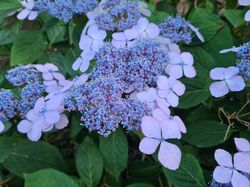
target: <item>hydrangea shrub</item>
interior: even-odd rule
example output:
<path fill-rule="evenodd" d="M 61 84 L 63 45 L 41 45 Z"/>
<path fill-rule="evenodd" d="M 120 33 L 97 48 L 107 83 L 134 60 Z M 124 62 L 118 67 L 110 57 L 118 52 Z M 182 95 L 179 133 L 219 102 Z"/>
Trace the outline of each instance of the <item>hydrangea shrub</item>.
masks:
<path fill-rule="evenodd" d="M 250 136 L 249 132 L 250 122 L 250 44 L 249 25 L 250 17 L 250 0 L 197 0 L 193 1 L 183 0 L 178 1 L 108 0 L 1 0 L 0 5 L 0 167 L 0 186 L 51 187 L 93 187 L 97 186 L 154 187 L 207 187 L 250 187 Z"/>

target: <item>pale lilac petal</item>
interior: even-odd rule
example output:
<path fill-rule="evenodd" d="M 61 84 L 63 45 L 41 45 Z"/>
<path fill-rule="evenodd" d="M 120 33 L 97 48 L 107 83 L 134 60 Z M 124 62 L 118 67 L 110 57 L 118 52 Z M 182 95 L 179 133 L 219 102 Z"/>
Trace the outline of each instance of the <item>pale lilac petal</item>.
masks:
<path fill-rule="evenodd" d="M 99 29 L 97 25 L 93 25 L 89 27 L 87 34 L 93 38 L 94 40 L 96 33 L 98 33 Z"/>
<path fill-rule="evenodd" d="M 49 110 L 58 110 L 61 106 L 64 100 L 64 96 L 63 94 L 59 94 L 57 95 L 56 95 L 50 98 L 46 103 L 46 109 Z"/>
<path fill-rule="evenodd" d="M 179 53 L 175 52 L 169 52 L 169 63 L 172 64 L 180 64 L 182 60 L 181 57 L 181 55 Z"/>
<path fill-rule="evenodd" d="M 179 165 L 180 165 L 181 157 L 181 152 L 179 148 L 175 145 L 164 141 L 162 143 L 161 141 L 160 149 L 158 154 L 158 158 L 161 164 L 165 167 L 169 169 L 174 170 L 178 169 Z"/>
<path fill-rule="evenodd" d="M 46 126 L 44 126 L 43 130 L 42 128 L 42 132 L 47 132 L 51 131 L 54 127 L 54 125 L 46 124 Z"/>
<path fill-rule="evenodd" d="M 80 68 L 82 61 L 83 61 L 81 57 L 78 57 L 74 63 L 73 62 L 72 69 L 76 71 Z"/>
<path fill-rule="evenodd" d="M 148 36 L 151 38 L 157 38 L 155 37 L 159 36 L 160 32 L 160 30 L 158 26 L 156 24 L 150 23 L 148 26 L 146 31 Z"/>
<path fill-rule="evenodd" d="M 232 175 L 233 171 L 232 169 L 226 168 L 222 166 L 217 166 L 214 171 L 213 173 L 213 177 L 216 182 L 221 183 L 229 183 L 231 180 Z"/>
<path fill-rule="evenodd" d="M 34 113 L 34 110 L 29 110 L 26 115 L 26 117 L 28 120 L 33 122 L 37 120 L 38 117 L 39 116 Z M 39 112 L 40 111 L 36 112 L 39 113 Z"/>
<path fill-rule="evenodd" d="M 32 0 L 28 0 L 27 2 L 28 2 L 25 7 L 30 10 L 32 10 L 34 8 L 35 4 L 36 3 Z"/>
<path fill-rule="evenodd" d="M 112 35 L 113 39 L 117 41 L 121 41 L 125 42 L 127 40 L 125 34 L 122 32 L 118 32 L 113 34 Z"/>
<path fill-rule="evenodd" d="M 165 90 L 169 89 L 169 81 L 167 77 L 162 75 L 163 76 L 158 76 L 157 81 L 157 85 L 159 88 L 160 89 Z"/>
<path fill-rule="evenodd" d="M 144 137 L 141 141 L 139 147 L 139 149 L 142 153 L 147 154 L 153 154 L 156 150 L 159 144 L 160 144 L 160 140 L 151 138 Z"/>
<path fill-rule="evenodd" d="M 232 66 L 227 68 L 226 68 L 224 72 L 224 78 L 227 79 L 231 78 L 237 75 L 238 75 L 239 71 L 240 70 L 236 67 Z"/>
<path fill-rule="evenodd" d="M 76 87 L 78 85 L 80 85 L 84 83 L 88 80 L 89 76 L 88 74 L 83 74 L 79 77 L 78 77 L 77 81 L 75 83 Z"/>
<path fill-rule="evenodd" d="M 211 84 L 209 88 L 212 96 L 217 97 L 221 97 L 227 94 L 228 94 L 229 90 L 229 89 L 226 83 L 224 82 L 226 81 L 218 81 L 220 82 L 215 82 Z"/>
<path fill-rule="evenodd" d="M 157 106 L 164 112 L 168 115 L 170 115 L 170 114 L 169 105 L 170 107 L 169 103 L 167 103 L 165 99 L 163 99 L 159 98 L 158 100 L 157 98 Z"/>
<path fill-rule="evenodd" d="M 231 182 L 233 186 L 234 187 L 250 187 L 250 182 L 248 178 L 235 170 L 234 171 L 232 177 Z"/>
<path fill-rule="evenodd" d="M 87 71 L 90 65 L 90 61 L 84 60 L 81 65 L 80 67 L 80 71 L 84 73 L 85 72 Z"/>
<path fill-rule="evenodd" d="M 50 81 L 43 81 L 43 84 L 46 86 L 56 86 L 58 84 L 56 80 L 52 80 Z"/>
<path fill-rule="evenodd" d="M 55 72 L 53 74 L 54 78 L 58 80 L 59 81 L 66 79 L 65 78 L 61 73 Z"/>
<path fill-rule="evenodd" d="M 158 90 L 158 93 L 159 97 L 164 98 L 164 99 L 167 98 L 170 92 L 169 90 Z"/>
<path fill-rule="evenodd" d="M 234 52 L 238 52 L 241 48 L 242 47 L 237 47 L 233 46 L 233 48 L 228 49 L 224 49 L 219 52 L 219 53 L 223 53 Z"/>
<path fill-rule="evenodd" d="M 180 130 L 182 133 L 186 133 L 187 131 L 186 127 L 184 123 L 180 117 L 178 116 L 174 116 L 173 120 L 174 120 L 175 123 L 179 126 Z"/>
<path fill-rule="evenodd" d="M 170 106 L 175 107 L 177 107 L 179 103 L 179 98 L 175 93 L 171 91 L 171 93 L 170 91 L 168 95 L 167 96 L 167 100 L 170 105 Z"/>
<path fill-rule="evenodd" d="M 39 64 L 35 65 L 35 67 L 39 72 L 46 73 L 49 71 L 45 66 L 45 65 L 44 65 Z"/>
<path fill-rule="evenodd" d="M 135 27 L 137 27 L 139 31 L 144 32 L 147 27 L 148 27 L 149 23 L 149 21 L 145 18 L 143 17 L 139 19 L 137 23 L 137 26 Z"/>
<path fill-rule="evenodd" d="M 28 138 L 32 141 L 38 141 L 41 137 L 42 133 L 42 129 L 45 124 L 46 124 L 45 120 L 41 117 L 37 119 L 33 124 L 31 129 L 27 134 Z"/>
<path fill-rule="evenodd" d="M 250 6 L 250 1 L 248 0 L 240 0 L 238 1 L 239 5 L 244 6 Z"/>
<path fill-rule="evenodd" d="M 194 78 L 196 75 L 196 71 L 194 67 L 193 66 L 185 65 L 183 67 L 184 75 L 189 78 Z"/>
<path fill-rule="evenodd" d="M 39 13 L 36 11 L 31 11 L 30 15 L 28 16 L 28 20 L 32 21 L 36 19 Z"/>
<path fill-rule="evenodd" d="M 21 20 L 25 20 L 23 19 L 27 18 L 31 11 L 27 9 L 23 9 L 17 16 L 18 19 Z"/>
<path fill-rule="evenodd" d="M 144 135 L 148 137 L 160 139 L 161 137 L 161 128 L 157 120 L 152 117 L 148 116 L 144 116 L 142 119 L 141 128 Z"/>
<path fill-rule="evenodd" d="M 157 91 L 155 88 L 149 88 L 147 91 L 147 92 L 150 96 L 152 99 L 152 100 L 156 100 L 158 98 Z"/>
<path fill-rule="evenodd" d="M 90 49 L 92 45 L 93 41 L 93 39 L 86 35 L 85 35 L 81 37 L 79 44 L 80 49 L 83 50 Z"/>
<path fill-rule="evenodd" d="M 53 74 L 49 72 L 47 73 L 43 73 L 42 76 L 44 80 L 53 80 Z"/>
<path fill-rule="evenodd" d="M 139 33 L 138 33 L 137 29 L 131 28 L 133 29 L 128 29 L 124 31 L 124 34 L 127 40 L 131 40 L 135 39 L 139 37 Z"/>
<path fill-rule="evenodd" d="M 250 173 L 250 154 L 242 152 L 240 152 L 235 154 L 234 155 L 234 167 L 239 171 L 245 172 L 246 173 Z"/>
<path fill-rule="evenodd" d="M 250 152 L 250 145 L 249 141 L 243 138 L 234 138 L 234 140 L 237 150 L 243 152 Z"/>
<path fill-rule="evenodd" d="M 58 67 L 56 65 L 49 63 L 48 63 L 44 65 L 46 68 L 52 71 L 59 71 Z"/>
<path fill-rule="evenodd" d="M 96 52 L 97 50 L 98 52 L 99 48 L 103 46 L 105 44 L 103 43 L 105 42 L 101 41 L 94 40 L 92 44 L 91 49 Z"/>
<path fill-rule="evenodd" d="M 176 80 L 174 84 L 172 89 L 178 96 L 182 96 L 185 92 L 185 88 L 186 89 L 184 84 L 182 83 L 178 80 Z"/>
<path fill-rule="evenodd" d="M 67 127 L 67 126 L 69 122 L 69 121 L 66 115 L 65 114 L 61 114 L 63 115 L 60 115 L 60 119 L 59 120 L 55 125 L 56 128 L 58 129 L 62 129 L 66 127 Z"/>
<path fill-rule="evenodd" d="M 2 121 L 0 121 L 0 133 L 2 133 L 5 129 L 5 127 Z"/>
<path fill-rule="evenodd" d="M 245 88 L 245 84 L 244 80 L 241 76 L 237 75 L 239 76 L 236 76 L 232 78 L 226 80 L 226 82 L 231 92 L 232 91 L 240 91 L 244 89 Z"/>
<path fill-rule="evenodd" d="M 165 70 L 166 73 L 174 78 L 178 79 L 182 77 L 183 77 L 183 70 L 181 66 L 180 65 L 176 65 L 168 64 Z"/>
<path fill-rule="evenodd" d="M 162 121 L 161 122 L 160 124 L 162 129 L 162 137 L 164 137 L 164 139 L 180 139 L 181 137 L 181 133 L 180 128 L 171 117 L 170 118 Z"/>
<path fill-rule="evenodd" d="M 81 53 L 81 56 L 83 60 L 90 60 L 94 59 L 95 55 L 95 52 L 89 49 L 87 49 Z"/>
<path fill-rule="evenodd" d="M 215 68 L 210 71 L 210 78 L 213 80 L 224 80 L 225 76 L 224 73 L 226 68 L 222 68 L 218 67 L 220 68 Z"/>
<path fill-rule="evenodd" d="M 144 91 L 142 92 L 140 92 L 136 94 L 136 97 L 141 101 L 147 101 L 145 102 L 150 101 L 151 101 L 150 95 L 146 92 Z"/>
<path fill-rule="evenodd" d="M 181 54 L 181 60 L 187 65 L 192 66 L 194 62 L 194 59 L 192 54 L 188 52 L 184 52 L 182 53 Z"/>
<path fill-rule="evenodd" d="M 32 123 L 30 121 L 26 120 L 22 120 L 17 126 L 17 130 L 22 133 L 26 133 L 30 131 L 32 126 Z"/>
<path fill-rule="evenodd" d="M 194 27 L 193 25 L 189 23 L 189 26 L 192 31 L 195 32 L 196 35 L 201 42 L 204 42 L 205 40 L 203 36 L 199 31 L 198 28 Z"/>
<path fill-rule="evenodd" d="M 231 167 L 233 167 L 232 158 L 231 154 L 228 152 L 222 149 L 217 149 L 215 152 L 214 157 L 215 155 L 215 159 L 220 166 Z"/>
<path fill-rule="evenodd" d="M 250 10 L 248 10 L 245 15 L 244 18 L 245 21 L 250 22 Z"/>
<path fill-rule="evenodd" d="M 162 109 L 157 108 L 152 111 L 152 116 L 156 119 L 161 122 L 162 121 L 168 119 L 169 117 L 168 113 L 170 113 L 170 111 L 168 108 L 169 112 L 168 110 L 166 113 L 161 110 Z"/>
<path fill-rule="evenodd" d="M 60 116 L 59 112 L 55 111 L 47 111 L 46 113 L 45 111 L 44 117 L 45 115 L 46 122 L 49 124 L 54 124 L 58 122 L 60 118 Z"/>
<path fill-rule="evenodd" d="M 28 132 L 27 135 L 28 139 L 35 142 L 36 141 L 37 141 L 41 138 L 42 134 L 42 131 L 36 131 L 32 130 Z"/>
<path fill-rule="evenodd" d="M 45 107 L 45 102 L 44 97 L 40 97 L 36 102 L 34 108 L 34 112 L 35 114 L 39 113 L 42 108 Z"/>
<path fill-rule="evenodd" d="M 117 48 L 124 48 L 126 45 L 126 41 L 122 41 L 112 40 L 112 45 Z"/>

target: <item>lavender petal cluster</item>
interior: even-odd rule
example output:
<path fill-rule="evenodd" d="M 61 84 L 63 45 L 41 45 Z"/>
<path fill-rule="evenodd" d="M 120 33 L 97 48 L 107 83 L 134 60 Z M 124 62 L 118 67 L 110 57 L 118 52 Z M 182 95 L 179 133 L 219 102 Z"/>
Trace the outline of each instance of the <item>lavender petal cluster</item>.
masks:
<path fill-rule="evenodd" d="M 240 47 L 241 48 L 237 51 L 236 55 L 238 58 L 237 62 L 236 63 L 236 67 L 240 70 L 240 74 L 245 78 L 245 80 L 249 82 L 250 80 L 250 42 L 247 43 Z"/>
<path fill-rule="evenodd" d="M 189 24 L 185 19 L 180 16 L 175 16 L 177 17 L 168 17 L 163 23 L 159 24 L 160 32 L 161 35 L 169 39 L 174 43 L 177 43 L 182 42 L 188 44 L 191 42 L 192 38 L 192 31 Z"/>
<path fill-rule="evenodd" d="M 14 96 L 14 93 L 10 90 L 4 89 L 0 89 L 0 121 L 4 123 L 8 121 L 9 119 L 14 117 L 15 113 L 16 100 Z"/>

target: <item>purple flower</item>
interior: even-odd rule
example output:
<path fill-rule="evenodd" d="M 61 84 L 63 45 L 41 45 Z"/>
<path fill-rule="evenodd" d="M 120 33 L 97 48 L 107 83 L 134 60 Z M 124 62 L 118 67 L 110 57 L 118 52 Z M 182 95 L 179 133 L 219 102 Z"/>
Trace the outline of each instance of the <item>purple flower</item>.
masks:
<path fill-rule="evenodd" d="M 213 97 L 220 97 L 225 95 L 229 93 L 229 91 L 230 91 L 234 92 L 243 90 L 245 86 L 245 83 L 242 77 L 238 75 L 239 71 L 239 69 L 235 67 L 230 67 L 226 68 L 215 68 L 210 71 L 210 76 L 212 80 L 216 80 L 216 82 L 213 82 L 210 86 L 210 91 Z"/>

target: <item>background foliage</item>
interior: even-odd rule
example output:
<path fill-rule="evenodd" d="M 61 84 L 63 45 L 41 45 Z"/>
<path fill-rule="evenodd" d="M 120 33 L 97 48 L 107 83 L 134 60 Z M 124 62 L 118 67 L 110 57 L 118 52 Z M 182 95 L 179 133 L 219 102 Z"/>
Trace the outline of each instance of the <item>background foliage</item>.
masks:
<path fill-rule="evenodd" d="M 221 99 L 212 98 L 209 91 L 210 80 L 209 73 L 212 68 L 230 66 L 235 64 L 236 58 L 234 53 L 219 54 L 220 50 L 237 46 L 250 40 L 250 27 L 243 19 L 246 9 L 237 6 L 237 0 L 216 1 L 212 0 L 164 0 L 148 2 L 153 13 L 149 20 L 158 23 L 169 15 L 182 14 L 189 21 L 198 28 L 205 38 L 205 44 L 195 40 L 189 45 L 181 45 L 182 50 L 191 52 L 194 56 L 197 75 L 195 79 L 182 79 L 187 88 L 185 95 L 181 97 L 179 107 L 173 112 L 182 117 L 187 127 L 188 131 L 181 142 L 174 142 L 181 146 L 183 154 L 181 165 L 177 171 L 172 171 L 162 168 L 153 157 L 143 155 L 137 150 L 141 134 L 127 133 L 120 129 L 108 138 L 101 137 L 96 134 L 89 134 L 86 129 L 81 127 L 78 113 L 70 116 L 70 128 L 44 136 L 42 141 L 35 143 L 29 141 L 20 134 L 15 133 L 16 123 L 8 125 L 9 131 L 0 137 L 0 185 L 14 187 L 24 186 L 29 187 L 86 187 L 98 186 L 155 187 L 171 186 L 180 187 L 205 187 L 209 185 L 212 172 L 216 164 L 213 155 L 215 149 L 219 147 L 234 151 L 233 137 L 243 137 L 250 140 L 249 128 L 239 120 L 249 121 L 249 87 L 242 92 L 236 94 L 232 93 Z M 48 62 L 56 64 L 64 75 L 69 78 L 77 75 L 71 68 L 73 62 L 80 53 L 78 45 L 81 31 L 87 19 L 83 16 L 76 17 L 70 23 L 66 24 L 44 13 L 40 15 L 36 22 L 22 21 L 17 20 L 15 16 L 6 17 L 11 10 L 21 7 L 17 0 L 0 0 L 0 86 L 4 88 L 10 87 L 4 80 L 5 73 L 10 67 L 22 64 L 39 63 L 43 64 Z"/>

